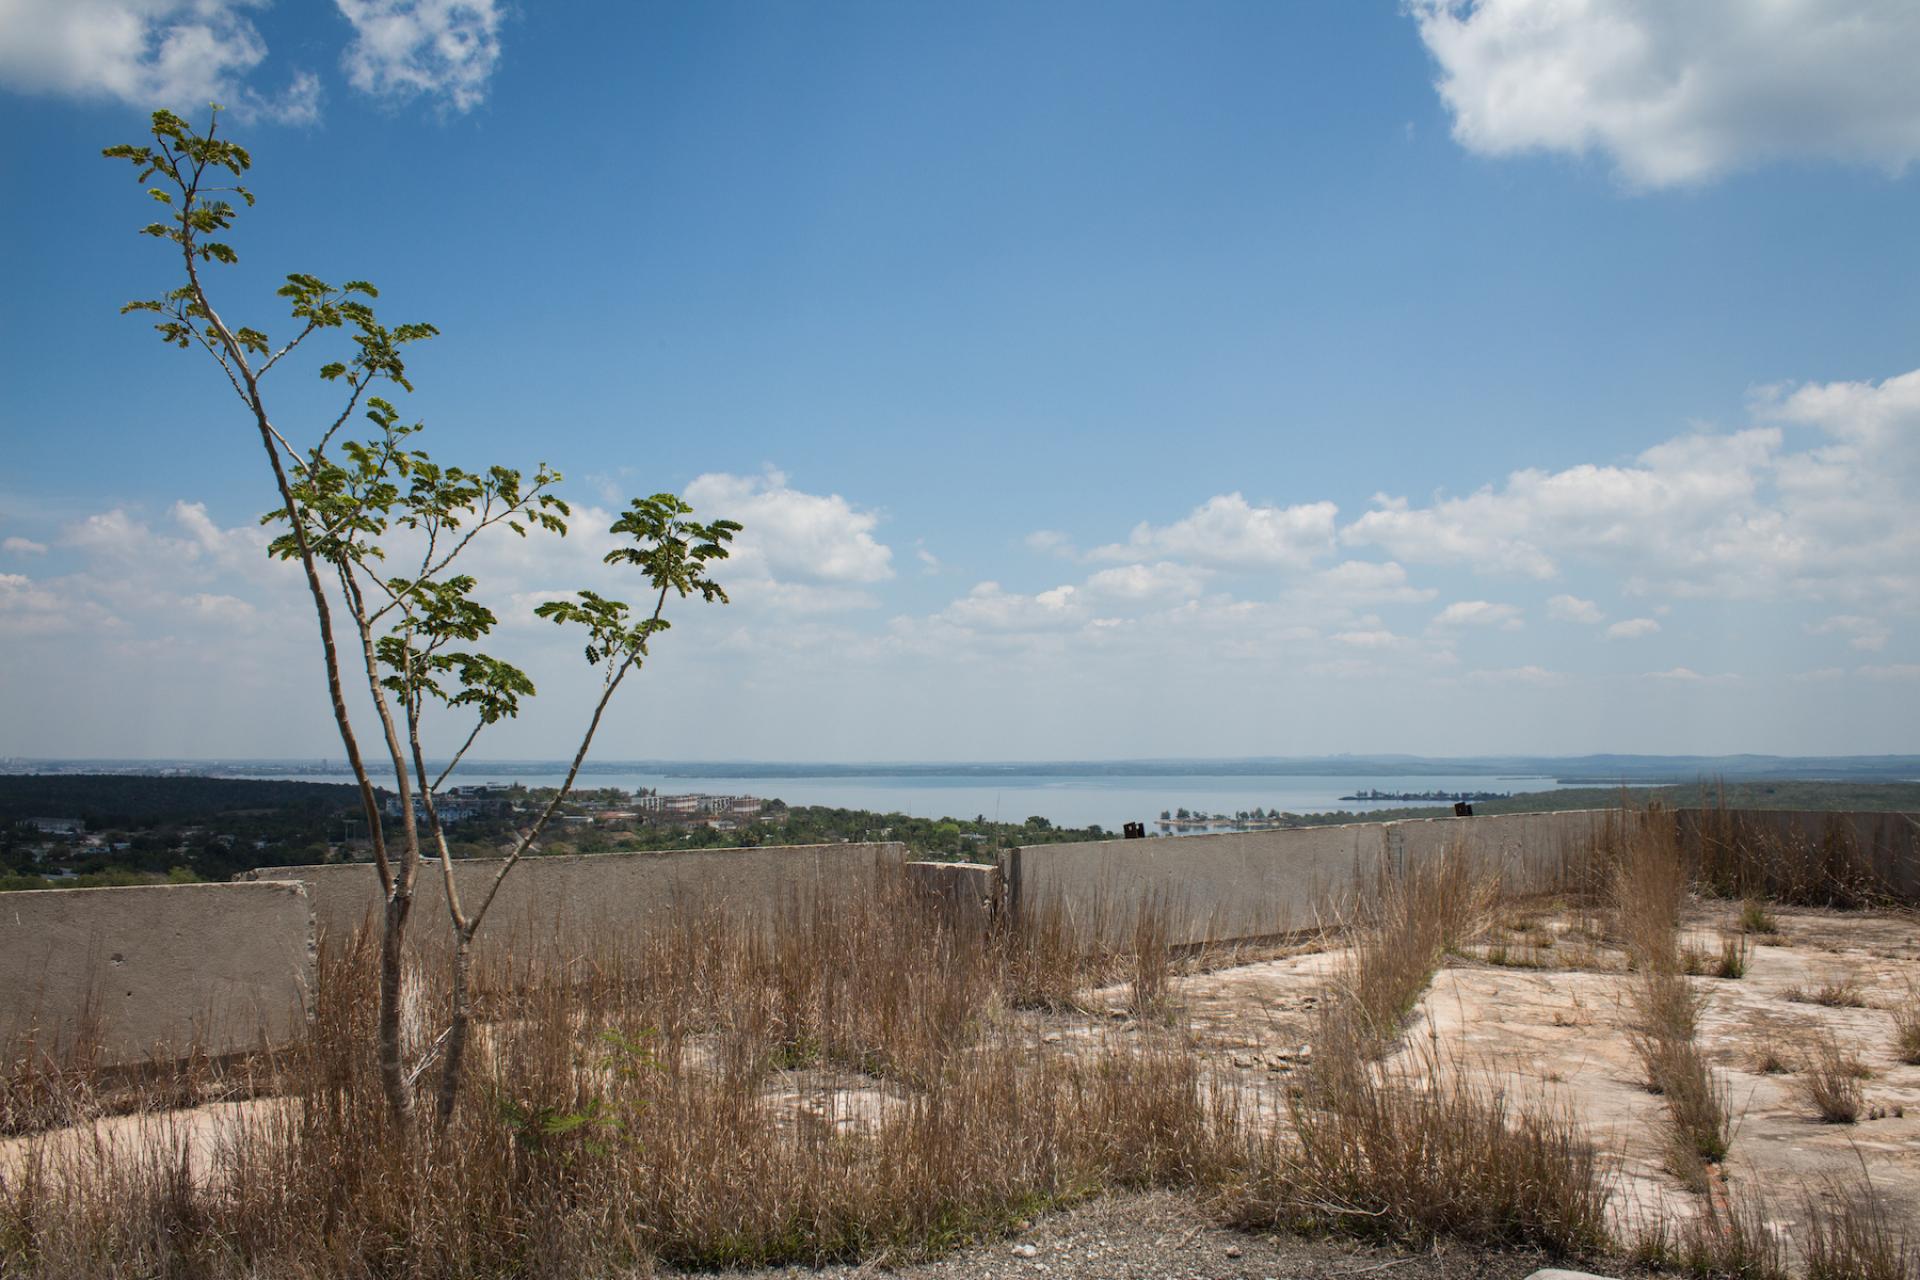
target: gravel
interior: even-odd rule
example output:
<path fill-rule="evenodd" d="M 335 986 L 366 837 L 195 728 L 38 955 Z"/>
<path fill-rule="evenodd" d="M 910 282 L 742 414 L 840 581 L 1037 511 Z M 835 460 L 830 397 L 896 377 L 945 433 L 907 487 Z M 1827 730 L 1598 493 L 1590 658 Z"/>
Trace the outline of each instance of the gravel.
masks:
<path fill-rule="evenodd" d="M 822 1278 L 895 1275 L 913 1280 L 1060 1280 L 1067 1277 L 1106 1280 L 1427 1280 L 1520 1280 L 1551 1262 L 1538 1253 L 1451 1246 L 1418 1252 L 1358 1245 L 1354 1242 L 1237 1231 L 1213 1222 L 1192 1200 L 1168 1192 L 1105 1197 L 1074 1209 L 1042 1218 L 1015 1236 L 975 1245 L 939 1261 L 895 1268 L 876 1261 L 858 1267 L 792 1268 L 746 1273 L 741 1280 L 807 1276 Z"/>

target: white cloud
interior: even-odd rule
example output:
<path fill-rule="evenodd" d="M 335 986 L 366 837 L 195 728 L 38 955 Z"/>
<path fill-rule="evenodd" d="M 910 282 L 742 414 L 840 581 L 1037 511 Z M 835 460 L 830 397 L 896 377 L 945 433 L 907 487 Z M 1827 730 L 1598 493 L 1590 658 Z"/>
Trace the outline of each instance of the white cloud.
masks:
<path fill-rule="evenodd" d="M 1007 592 L 997 582 L 987 581 L 976 584 L 965 597 L 953 602 L 938 615 L 938 620 L 962 627 L 998 630 L 1025 630 L 1048 629 L 1081 624 L 1087 616 L 1084 599 L 1073 586 L 1063 586 L 1031 595 Z"/>
<path fill-rule="evenodd" d="M 1523 685 L 1537 687 L 1554 687 L 1565 683 L 1565 675 L 1534 664 L 1510 668 L 1475 670 L 1462 678 L 1475 684 L 1512 685 Z"/>
<path fill-rule="evenodd" d="M 1684 682 L 1693 682 L 1700 681 L 1707 678 L 1692 669 L 1682 666 L 1678 666 L 1666 671 L 1647 673 L 1648 678 Z"/>
<path fill-rule="evenodd" d="M 1567 594 L 1560 594 L 1552 597 L 1547 601 L 1549 617 L 1556 621 L 1561 621 L 1592 625 L 1604 620 L 1604 613 L 1595 602 Z"/>
<path fill-rule="evenodd" d="M 1464 565 L 1479 571 L 1551 579 L 1576 562 L 1619 573 L 1626 593 L 1750 600 L 1801 598 L 1851 602 L 1912 611 L 1920 604 L 1920 504 L 1911 499 L 1920 484 L 1920 374 L 1919 370 L 1876 382 L 1762 388 L 1751 409 L 1762 424 L 1727 433 L 1696 431 L 1646 449 L 1628 464 L 1584 464 L 1553 472 L 1525 468 L 1472 494 L 1417 507 L 1400 498 L 1375 498 L 1375 507 L 1340 530 L 1346 544 L 1377 546 L 1404 561 Z"/>
<path fill-rule="evenodd" d="M 497 0 L 336 0 L 337 6 L 354 29 L 355 37 L 341 59 L 353 87 L 375 96 L 399 100 L 425 96 L 439 99 L 456 111 L 467 112 L 483 102 L 502 51 L 498 35 L 503 14 Z"/>
<path fill-rule="evenodd" d="M 1376 507 L 1341 530 L 1344 542 L 1379 546 L 1400 559 L 1430 562 L 1465 562 L 1479 569 L 1549 579 L 1559 573 L 1557 554 L 1637 556 L 1679 540 L 1692 562 L 1721 560 L 1723 543 L 1754 541 L 1741 516 L 1759 483 L 1754 473 L 1771 459 L 1780 439 L 1778 430 L 1763 428 L 1731 434 L 1681 437 L 1646 450 L 1632 467 L 1585 464 L 1554 473 L 1527 468 L 1510 474 L 1502 490 L 1488 486 L 1464 498 L 1444 499 L 1427 508 L 1413 508 L 1403 499 L 1376 498 Z"/>
<path fill-rule="evenodd" d="M 1810 635 L 1844 635 L 1853 649 L 1874 652 L 1884 649 L 1892 633 L 1889 625 L 1876 619 L 1855 615 L 1834 615 L 1817 624 L 1810 624 L 1805 628 Z"/>
<path fill-rule="evenodd" d="M 1338 508 L 1330 501 L 1283 507 L 1250 505 L 1239 492 L 1212 497 L 1180 521 L 1160 527 L 1143 521 L 1134 528 L 1127 542 L 1100 547 L 1091 554 L 1098 559 L 1117 560 L 1175 557 L 1204 563 L 1250 567 L 1305 568 L 1332 549 Z"/>
<path fill-rule="evenodd" d="M 1085 584 L 1086 590 L 1097 595 L 1128 601 L 1169 604 L 1199 595 L 1204 587 L 1206 575 L 1204 570 L 1165 561 L 1150 565 L 1136 564 L 1107 569 L 1094 573 Z"/>
<path fill-rule="evenodd" d="M 1614 623 L 1608 627 L 1604 633 L 1605 638 L 1609 640 L 1630 640 L 1642 638 L 1661 631 L 1661 624 L 1653 618 L 1639 617 Z"/>
<path fill-rule="evenodd" d="M 1369 650 L 1390 650 L 1411 647 L 1416 642 L 1383 628 L 1374 628 L 1336 633 L 1329 637 L 1331 641 L 1348 647 Z"/>
<path fill-rule="evenodd" d="M 1409 0 L 1422 38 L 1440 67 L 1439 93 L 1452 115 L 1454 139 L 1476 154 L 1502 156 L 1532 151 L 1607 155 L 1625 181 L 1644 189 L 1691 183 L 1777 159 L 1808 158 L 1863 164 L 1898 174 L 1920 154 L 1920 6 L 1895 0 Z"/>
<path fill-rule="evenodd" d="M 1890 664 L 1859 667 L 1856 673 L 1870 680 L 1881 681 L 1896 681 L 1903 682 L 1920 681 L 1920 664 L 1912 663 Z"/>
<path fill-rule="evenodd" d="M 1030 532 L 1023 540 L 1025 545 L 1030 549 L 1044 554 L 1053 555 L 1068 559 L 1076 558 L 1077 554 L 1072 541 L 1068 535 L 1058 530 L 1043 529 Z"/>
<path fill-rule="evenodd" d="M 872 584 L 893 578 L 892 550 L 872 537 L 880 519 L 876 513 L 857 510 L 840 494 L 818 495 L 791 488 L 782 472 L 770 471 L 759 477 L 712 473 L 701 475 L 687 486 L 686 495 L 700 519 L 732 518 L 746 526 L 735 540 L 729 570 L 737 576 L 764 575 L 780 581 L 835 584 Z"/>
<path fill-rule="evenodd" d="M 33 556 L 44 555 L 48 549 L 47 545 L 19 536 L 8 536 L 0 545 L 0 549 L 12 555 Z"/>
<path fill-rule="evenodd" d="M 1327 599 L 1353 605 L 1412 604 L 1429 602 L 1437 596 L 1437 589 L 1413 587 L 1402 565 L 1391 561 L 1382 563 L 1348 560 L 1316 573 L 1302 586 L 1304 590 Z"/>
<path fill-rule="evenodd" d="M 1496 627 L 1506 631 L 1520 630 L 1524 625 L 1521 609 L 1509 604 L 1476 600 L 1456 602 L 1447 606 L 1433 620 L 1432 625 L 1439 628 L 1480 627 Z"/>
<path fill-rule="evenodd" d="M 268 47 L 247 12 L 262 7 L 260 0 L 0 0 L 0 84 L 21 92 L 116 100 L 141 108 L 167 106 L 198 119 L 212 100 L 232 108 L 238 116 L 307 124 L 318 118 L 320 82 L 312 73 L 297 71 L 278 92 L 261 93 L 248 80 L 267 58 Z"/>

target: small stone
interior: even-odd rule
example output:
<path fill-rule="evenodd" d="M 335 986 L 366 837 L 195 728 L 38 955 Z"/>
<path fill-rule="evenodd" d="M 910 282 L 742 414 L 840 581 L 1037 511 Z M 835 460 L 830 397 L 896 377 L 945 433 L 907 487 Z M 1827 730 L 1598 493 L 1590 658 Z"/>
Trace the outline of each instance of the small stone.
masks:
<path fill-rule="evenodd" d="M 1062 1034 L 1057 1032 L 1051 1032 L 1043 1035 L 1042 1042 L 1048 1044 L 1055 1044 L 1060 1043 L 1063 1039 Z"/>
<path fill-rule="evenodd" d="M 1232 1259 L 1236 1259 L 1242 1257 L 1242 1250 L 1237 1246 L 1229 1246 L 1225 1251 L 1225 1256 Z"/>
<path fill-rule="evenodd" d="M 1012 1252 L 1015 1256 L 1023 1258 L 1036 1258 L 1039 1252 L 1036 1246 L 1029 1244 L 1015 1245 Z"/>
<path fill-rule="evenodd" d="M 1232 1062 L 1236 1068 L 1245 1069 L 1250 1069 L 1255 1065 L 1253 1059 L 1240 1055 L 1233 1055 Z"/>

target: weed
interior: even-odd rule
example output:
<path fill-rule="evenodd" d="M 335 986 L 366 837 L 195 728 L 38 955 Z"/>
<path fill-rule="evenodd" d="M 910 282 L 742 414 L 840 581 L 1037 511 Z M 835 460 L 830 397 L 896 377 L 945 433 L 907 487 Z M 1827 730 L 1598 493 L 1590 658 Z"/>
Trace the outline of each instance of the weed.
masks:
<path fill-rule="evenodd" d="M 1713 976 L 1723 979 L 1734 980 L 1743 978 L 1747 971 L 1750 954 L 1750 945 L 1741 934 L 1727 934 L 1722 936 L 1718 961 L 1711 971 Z"/>
<path fill-rule="evenodd" d="M 1797 1082 L 1800 1095 L 1822 1122 L 1833 1124 L 1852 1124 L 1857 1121 L 1863 1108 L 1863 1097 L 1859 1082 L 1859 1063 L 1844 1053 L 1832 1036 L 1823 1034 L 1816 1039 L 1804 1069 Z"/>
<path fill-rule="evenodd" d="M 1920 1280 L 1920 1249 L 1902 1227 L 1889 1216 L 1876 1190 L 1864 1174 L 1858 1187 L 1834 1189 L 1826 1201 L 1809 1196 L 1806 1207 L 1807 1229 L 1803 1249 L 1807 1280 Z"/>
<path fill-rule="evenodd" d="M 1790 1001 L 1835 1008 L 1865 1008 L 1865 997 L 1856 975 L 1844 973 L 1829 978 L 1816 987 L 1810 989 L 1796 985 L 1785 990 L 1782 994 Z"/>
<path fill-rule="evenodd" d="M 1777 938 L 1781 932 L 1777 918 L 1767 908 L 1763 902 L 1747 898 L 1741 903 L 1738 927 L 1743 933 Z"/>
<path fill-rule="evenodd" d="M 1920 986 L 1909 979 L 1902 999 L 1898 1000 L 1893 1007 L 1894 1037 L 1894 1052 L 1899 1061 L 1911 1065 L 1920 1065 Z"/>

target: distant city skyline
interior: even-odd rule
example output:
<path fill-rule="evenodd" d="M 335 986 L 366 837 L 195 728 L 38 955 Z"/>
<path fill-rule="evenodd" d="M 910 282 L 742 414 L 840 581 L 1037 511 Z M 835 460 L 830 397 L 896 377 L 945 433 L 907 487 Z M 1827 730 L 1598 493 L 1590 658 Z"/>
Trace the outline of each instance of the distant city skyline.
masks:
<path fill-rule="evenodd" d="M 262 555 L 270 482 L 216 369 L 162 346 L 118 305 L 172 283 L 139 190 L 98 149 L 140 137 L 151 106 L 199 112 L 217 96 L 260 163 L 221 295 L 237 316 L 273 329 L 273 283 L 287 270 L 375 280 L 387 315 L 439 324 L 403 409 L 442 460 L 560 467 L 577 537 L 491 544 L 475 566 L 543 696 L 487 745 L 493 759 L 560 755 L 584 718 L 587 672 L 530 607 L 580 585 L 624 589 L 599 563 L 609 514 L 625 496 L 670 489 L 744 525 L 725 609 L 682 608 L 598 743 L 601 758 L 814 761 L 1632 753 L 1842 755 L 1920 752 L 1920 177 L 1920 11 L 1843 0 L 1764 15 L 1731 0 L 1686 7 L 1444 0 L 1372 5 L 570 6 L 19 1 L 0 10 L 0 165 L 37 194 L 0 211 L 14 305 L 0 320 L 0 757 L 335 757 L 301 583 Z M 296 439 L 324 404 L 306 367 L 282 386 Z"/>

